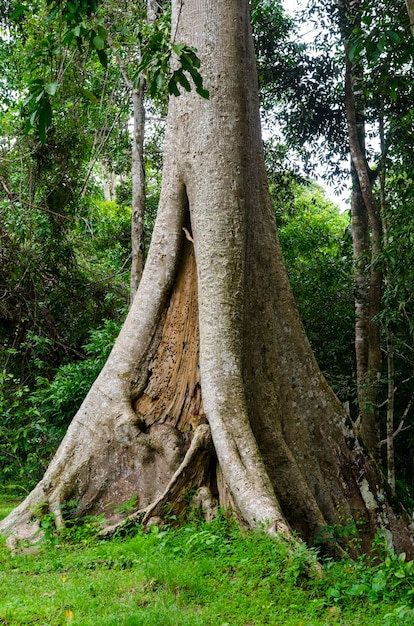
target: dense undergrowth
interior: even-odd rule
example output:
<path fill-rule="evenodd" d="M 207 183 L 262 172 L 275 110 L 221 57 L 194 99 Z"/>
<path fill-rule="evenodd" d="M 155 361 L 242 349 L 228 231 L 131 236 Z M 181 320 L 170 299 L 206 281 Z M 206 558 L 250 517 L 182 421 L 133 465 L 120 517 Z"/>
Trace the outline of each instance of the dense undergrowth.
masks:
<path fill-rule="evenodd" d="M 312 567 L 319 555 L 304 545 L 293 547 L 283 539 L 275 540 L 263 533 L 244 533 L 228 519 L 221 517 L 209 524 L 195 520 L 181 528 L 152 529 L 146 535 L 137 527 L 125 537 L 118 536 L 109 540 L 98 540 L 95 535 L 100 523 L 99 518 L 85 518 L 82 525 L 71 525 L 61 536 L 54 533 L 50 516 L 44 519 L 45 537 L 34 547 L 12 554 L 1 539 L 0 550 L 0 624 L 16 625 L 31 624 L 58 626 L 69 624 L 87 626 L 98 625 L 159 626 L 247 626 L 278 625 L 290 626 L 353 625 L 387 626 L 414 624 L 414 564 L 387 550 L 382 536 L 377 538 L 374 557 L 340 561 L 322 560 L 323 576 Z M 0 515 L 4 516 L 16 503 L 2 501 Z"/>

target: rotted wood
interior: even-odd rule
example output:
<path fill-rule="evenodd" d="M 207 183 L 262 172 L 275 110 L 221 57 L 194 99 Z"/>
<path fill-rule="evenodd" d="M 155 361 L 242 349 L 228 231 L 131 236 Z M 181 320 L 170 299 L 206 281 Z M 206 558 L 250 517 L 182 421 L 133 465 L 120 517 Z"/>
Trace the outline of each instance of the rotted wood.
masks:
<path fill-rule="evenodd" d="M 141 423 L 147 428 L 156 423 L 169 423 L 182 432 L 193 433 L 198 425 L 206 422 L 202 404 L 199 370 L 199 342 L 196 263 L 192 244 L 186 240 L 184 256 L 171 297 L 164 323 L 161 340 L 155 355 L 149 366 L 149 375 L 146 387 L 135 400 L 133 405 Z"/>

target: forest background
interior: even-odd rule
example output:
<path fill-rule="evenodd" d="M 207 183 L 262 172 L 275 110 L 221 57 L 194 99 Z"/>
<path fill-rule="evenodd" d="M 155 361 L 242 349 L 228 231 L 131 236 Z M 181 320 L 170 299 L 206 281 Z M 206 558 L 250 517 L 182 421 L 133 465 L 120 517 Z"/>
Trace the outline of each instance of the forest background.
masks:
<path fill-rule="evenodd" d="M 1 1 L 0 60 L 1 71 L 0 198 L 1 223 L 0 280 L 0 408 L 0 473 L 2 488 L 27 492 L 39 480 L 74 414 L 107 358 L 129 306 L 151 234 L 159 196 L 164 123 L 168 91 L 175 89 L 168 72 L 168 10 L 154 21 L 148 20 L 147 3 L 105 2 L 73 28 L 70 40 L 51 2 L 40 0 L 29 5 Z M 251 2 L 264 123 L 278 132 L 265 141 L 268 174 L 285 262 L 300 314 L 320 367 L 357 426 L 361 413 L 373 417 L 375 435 L 369 447 L 408 508 L 413 509 L 413 418 L 414 376 L 412 299 L 414 282 L 412 153 L 413 145 L 413 43 L 406 8 L 398 2 L 358 3 L 358 12 L 344 24 L 341 1 L 328 7 L 311 1 L 303 15 L 291 18 L 277 1 Z M 355 175 L 346 165 L 353 146 L 353 117 L 363 164 L 379 222 L 374 222 Z M 312 179 L 322 171 L 327 182 L 339 190 L 352 186 L 349 211 L 341 212 Z M 361 338 L 372 345 L 375 367 L 363 368 L 354 347 Z M 305 44 L 296 24 L 305 20 L 322 27 L 314 41 Z M 197 85 L 197 64 L 190 56 L 189 74 Z M 143 98 L 147 86 L 140 120 L 137 116 L 137 95 Z M 143 170 L 137 187 L 135 175 L 142 158 Z M 131 218 L 145 207 L 141 222 Z M 186 89 L 185 73 L 175 78 Z M 74 21 L 80 2 L 72 2 Z"/>

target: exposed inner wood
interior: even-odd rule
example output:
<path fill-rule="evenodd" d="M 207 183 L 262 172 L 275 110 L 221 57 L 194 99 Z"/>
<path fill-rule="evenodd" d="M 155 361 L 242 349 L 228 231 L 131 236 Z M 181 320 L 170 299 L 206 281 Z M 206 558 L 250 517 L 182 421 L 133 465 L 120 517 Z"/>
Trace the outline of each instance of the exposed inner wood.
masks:
<path fill-rule="evenodd" d="M 193 432 L 200 422 L 206 421 L 202 405 L 199 371 L 199 342 L 196 263 L 192 244 L 187 241 L 185 245 L 184 257 L 177 276 L 164 323 L 161 340 L 154 358 L 149 365 L 149 380 L 144 390 L 134 402 L 134 409 L 147 428 L 156 423 L 169 423 L 182 432 Z"/>

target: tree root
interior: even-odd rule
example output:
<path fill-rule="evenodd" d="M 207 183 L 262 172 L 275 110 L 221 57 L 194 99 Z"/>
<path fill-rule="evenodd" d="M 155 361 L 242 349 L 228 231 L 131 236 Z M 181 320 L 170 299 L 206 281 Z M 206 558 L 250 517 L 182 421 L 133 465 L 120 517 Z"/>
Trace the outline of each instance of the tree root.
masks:
<path fill-rule="evenodd" d="M 196 429 L 190 447 L 181 463 L 163 492 L 156 500 L 144 509 L 140 509 L 117 523 L 106 527 L 100 533 L 100 537 L 109 537 L 128 523 L 133 522 L 139 522 L 145 527 L 152 525 L 155 519 L 159 522 L 169 516 L 178 515 L 187 507 L 186 497 L 189 491 L 189 485 L 194 489 L 206 488 L 204 484 L 209 466 L 209 462 L 212 452 L 212 441 L 210 427 L 206 424 L 200 424 Z"/>

